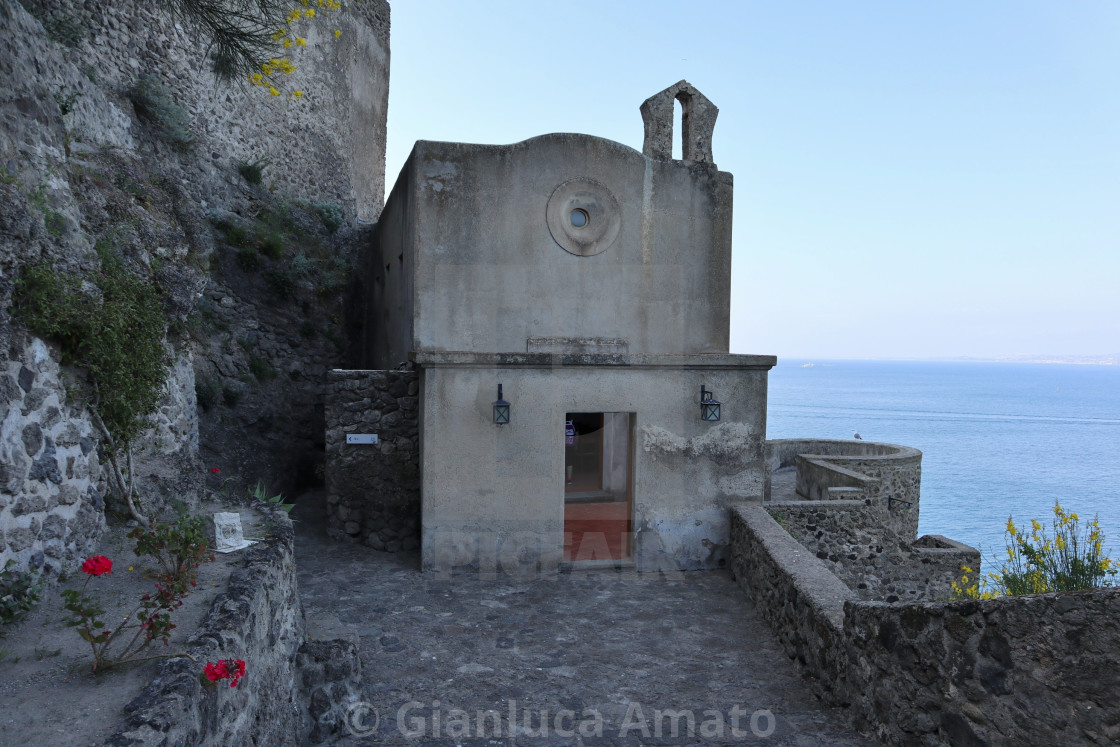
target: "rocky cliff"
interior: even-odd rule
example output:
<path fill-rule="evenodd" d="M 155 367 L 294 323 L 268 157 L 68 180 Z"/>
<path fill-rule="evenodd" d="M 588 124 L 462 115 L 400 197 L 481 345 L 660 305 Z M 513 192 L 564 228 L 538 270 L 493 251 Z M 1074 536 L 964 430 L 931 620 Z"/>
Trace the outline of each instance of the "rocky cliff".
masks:
<path fill-rule="evenodd" d="M 179 500 L 189 504 L 205 489 L 240 489 L 259 478 L 278 491 L 315 479 L 322 450 L 322 391 L 325 372 L 344 360 L 341 320 L 350 261 L 383 203 L 385 129 L 389 66 L 389 9 L 385 0 L 365 0 L 298 29 L 308 43 L 290 54 L 296 68 L 278 97 L 245 82 L 220 83 L 210 71 L 206 41 L 190 23 L 161 4 L 67 0 L 0 0 L 0 567 L 11 558 L 22 568 L 66 569 L 97 541 L 107 508 L 117 506 L 107 465 L 110 448 L 88 405 L 105 392 L 91 387 L 85 340 L 36 335 L 26 316 L 28 267 L 66 279 L 96 316 L 110 295 L 100 282 L 110 261 L 157 290 L 163 306 L 166 380 L 157 409 L 134 440 L 131 471 L 120 450 L 123 476 L 136 482 L 141 510 L 157 513 Z M 130 349 L 130 329 L 105 338 L 119 341 L 107 355 Z"/>

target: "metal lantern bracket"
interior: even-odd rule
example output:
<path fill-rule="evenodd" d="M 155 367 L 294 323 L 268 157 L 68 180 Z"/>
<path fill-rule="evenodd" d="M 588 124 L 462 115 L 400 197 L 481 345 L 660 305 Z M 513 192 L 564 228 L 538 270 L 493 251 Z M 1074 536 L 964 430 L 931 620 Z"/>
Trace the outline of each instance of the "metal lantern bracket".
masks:
<path fill-rule="evenodd" d="M 493 422 L 498 426 L 509 424 L 511 406 L 509 402 L 504 400 L 502 384 L 498 383 L 498 399 L 493 404 Z"/>
<path fill-rule="evenodd" d="M 720 421 L 721 415 L 721 402 L 714 399 L 713 392 L 707 390 L 705 385 L 701 385 L 701 392 L 700 402 L 701 410 L 701 420 L 708 422 L 716 422 Z"/>

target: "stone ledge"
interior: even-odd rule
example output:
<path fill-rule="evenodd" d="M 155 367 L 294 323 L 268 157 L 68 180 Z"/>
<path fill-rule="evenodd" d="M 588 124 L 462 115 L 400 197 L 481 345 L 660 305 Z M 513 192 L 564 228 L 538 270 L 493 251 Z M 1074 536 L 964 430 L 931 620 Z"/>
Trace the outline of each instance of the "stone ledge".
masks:
<path fill-rule="evenodd" d="M 722 353 L 682 355 L 666 354 L 611 353 L 485 353 L 463 351 L 415 351 L 409 354 L 412 362 L 423 367 L 453 366 L 466 367 L 517 367 L 536 368 L 614 366 L 638 368 L 721 369 L 731 368 L 768 370 L 777 364 L 776 356 L 729 354 Z"/>

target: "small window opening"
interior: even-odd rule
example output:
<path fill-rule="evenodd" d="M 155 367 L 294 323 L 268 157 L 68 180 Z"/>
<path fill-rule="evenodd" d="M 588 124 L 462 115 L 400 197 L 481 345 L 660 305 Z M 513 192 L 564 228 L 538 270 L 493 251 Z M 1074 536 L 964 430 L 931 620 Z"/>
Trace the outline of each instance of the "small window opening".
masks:
<path fill-rule="evenodd" d="M 676 160 L 683 160 L 683 141 L 684 137 L 683 120 L 683 107 L 682 103 L 679 99 L 674 101 L 674 109 L 672 137 L 672 158 Z"/>
<path fill-rule="evenodd" d="M 589 222 L 589 215 L 585 210 L 578 208 L 571 210 L 570 217 L 570 221 L 573 227 L 578 228 L 583 228 L 587 226 Z"/>

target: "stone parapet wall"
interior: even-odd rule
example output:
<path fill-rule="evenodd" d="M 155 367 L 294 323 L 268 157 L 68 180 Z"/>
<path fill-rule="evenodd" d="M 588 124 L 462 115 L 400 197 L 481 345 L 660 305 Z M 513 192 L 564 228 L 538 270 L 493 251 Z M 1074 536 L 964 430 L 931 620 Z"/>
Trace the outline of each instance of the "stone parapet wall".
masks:
<path fill-rule="evenodd" d="M 913 744 L 1027 744 L 1036 745 L 1117 744 L 1120 740 L 1120 627 L 1114 623 L 1120 613 L 1120 588 L 1015 597 L 981 601 L 895 605 L 862 602 L 845 604 L 844 643 L 849 652 L 859 652 L 858 664 L 849 667 L 854 706 L 886 741 Z"/>
<path fill-rule="evenodd" d="M 766 506 L 773 517 L 805 548 L 821 561 L 862 599 L 888 601 L 933 601 L 946 599 L 950 592 L 950 583 L 960 578 L 962 565 L 979 569 L 980 553 L 973 548 L 942 537 L 928 536 L 911 543 L 902 540 L 892 533 L 884 531 L 880 512 L 867 504 L 870 499 L 862 501 L 839 500 L 772 502 Z"/>
<path fill-rule="evenodd" d="M 156 678 L 125 709 L 126 721 L 105 743 L 106 747 L 217 745 L 247 744 L 289 746 L 319 742 L 340 731 L 343 705 L 359 699 L 360 665 L 354 643 L 342 641 L 305 642 L 304 618 L 298 591 L 292 523 L 284 511 L 274 508 L 267 519 L 268 539 L 244 552 L 244 563 L 231 574 L 226 591 L 217 597 L 196 633 L 188 641 L 186 651 L 194 660 L 181 656 L 164 661 Z M 246 675 L 235 689 L 222 682 L 211 688 L 201 675 L 205 663 L 228 657 L 246 661 Z"/>
<path fill-rule="evenodd" d="M 811 681 L 820 696 L 838 701 L 837 681 L 844 672 L 843 649 L 838 644 L 842 636 L 845 602 L 858 600 L 858 596 L 832 573 L 823 562 L 814 558 L 759 505 L 745 504 L 731 509 L 732 573 L 738 583 L 753 600 L 759 612 L 768 623 L 788 655 L 816 675 Z"/>
<path fill-rule="evenodd" d="M 1120 588 L 1026 596 L 980 601 L 893 604 L 861 600 L 820 560 L 806 556 L 804 549 L 760 505 L 741 505 L 732 510 L 732 570 L 740 586 L 751 596 L 789 656 L 799 662 L 827 701 L 848 707 L 858 725 L 889 744 L 939 745 L 1115 743 L 1120 737 L 1120 705 L 1113 696 L 1120 688 L 1120 628 L 1110 623 L 1120 614 Z M 918 541 L 918 550 L 957 550 L 953 547 L 920 547 L 949 543 L 934 536 Z"/>
<path fill-rule="evenodd" d="M 349 538 L 378 549 L 392 552 L 419 547 L 420 501 L 419 456 L 419 373 L 415 371 L 334 370 L 328 373 L 325 398 L 326 418 L 326 469 L 329 533 L 336 538 Z M 346 434 L 377 434 L 379 441 L 376 445 L 346 443 Z"/>
<path fill-rule="evenodd" d="M 781 468 L 797 466 L 796 492 L 800 497 L 813 501 L 842 500 L 867 500 L 869 506 L 876 513 L 883 532 L 895 535 L 903 542 L 910 542 L 917 538 L 920 501 L 921 467 L 922 453 L 914 448 L 890 444 L 852 440 L 785 439 L 766 441 L 765 456 L 768 468 L 765 496 L 766 501 L 773 500 L 769 475 Z"/>
<path fill-rule="evenodd" d="M 104 499 L 98 487 L 99 476 L 98 437 L 85 412 L 70 401 L 58 365 L 41 339 L 15 335 L 17 348 L 7 360 L 0 359 L 0 570 L 12 559 L 20 571 L 40 569 L 52 575 L 72 568 L 96 547 L 104 527 Z"/>
<path fill-rule="evenodd" d="M 270 514 L 272 526 L 269 539 L 244 551 L 244 564 L 232 573 L 226 591 L 217 598 L 185 650 L 196 660 L 178 656 L 162 664 L 157 678 L 125 708 L 127 721 L 105 745 L 141 745 L 250 744 L 295 745 L 303 726 L 303 712 L 295 697 L 295 664 L 298 650 L 304 639 L 304 620 L 299 598 L 294 557 L 294 533 L 286 513 L 277 509 Z M 246 661 L 246 675 L 238 687 L 206 688 L 200 675 L 205 662 L 230 657 Z"/>

